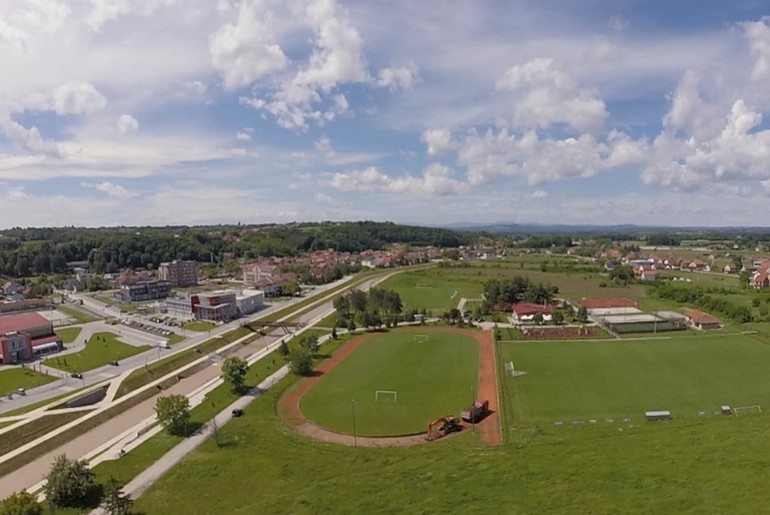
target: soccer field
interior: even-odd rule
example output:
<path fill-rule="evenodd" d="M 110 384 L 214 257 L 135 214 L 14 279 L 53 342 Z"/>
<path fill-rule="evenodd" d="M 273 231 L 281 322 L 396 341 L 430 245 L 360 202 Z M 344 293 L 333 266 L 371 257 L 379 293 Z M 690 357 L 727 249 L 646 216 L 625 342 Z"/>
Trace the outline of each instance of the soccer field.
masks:
<path fill-rule="evenodd" d="M 355 414 L 356 432 L 360 435 L 383 436 L 424 432 L 431 420 L 441 416 L 458 415 L 462 409 L 473 401 L 478 384 L 479 362 L 479 343 L 471 337 L 443 332 L 421 332 L 417 330 L 394 330 L 366 341 L 320 380 L 301 400 L 300 409 L 306 417 L 323 427 L 343 433 L 353 433 L 353 400 L 355 400 Z M 428 341 L 414 341 L 415 334 L 428 334 Z M 377 390 L 396 393 L 386 393 L 376 394 Z"/>
<path fill-rule="evenodd" d="M 531 422 L 629 416 L 639 420 L 647 410 L 670 410 L 674 416 L 697 416 L 701 412 L 712 413 L 724 404 L 733 406 L 766 405 L 770 399 L 770 347 L 747 336 L 731 335 L 716 337 L 594 342 L 523 342 L 499 344 L 500 359 L 505 363 L 513 361 L 515 369 L 526 374 L 513 378 L 508 375 L 503 376 L 504 401 L 514 422 Z"/>
<path fill-rule="evenodd" d="M 383 283 L 382 287 L 397 291 L 401 296 L 405 309 L 424 309 L 436 312 L 442 311 L 457 307 L 461 298 L 476 299 L 480 297 L 483 290 L 483 283 L 485 279 L 478 277 L 466 277 L 455 275 L 439 270 L 423 271 L 397 274 Z"/>

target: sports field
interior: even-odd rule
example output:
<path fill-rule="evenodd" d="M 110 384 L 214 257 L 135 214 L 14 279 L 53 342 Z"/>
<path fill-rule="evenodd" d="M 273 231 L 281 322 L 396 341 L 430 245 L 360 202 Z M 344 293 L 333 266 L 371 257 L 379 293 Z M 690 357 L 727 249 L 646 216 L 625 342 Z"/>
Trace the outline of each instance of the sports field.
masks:
<path fill-rule="evenodd" d="M 483 290 L 483 281 L 478 277 L 466 277 L 453 275 L 440 270 L 423 271 L 397 274 L 383 283 L 382 287 L 397 291 L 400 295 L 405 309 L 424 309 L 436 312 L 456 308 L 461 298 L 474 299 L 479 298 Z"/>
<path fill-rule="evenodd" d="M 500 358 L 505 363 L 513 361 L 515 369 L 527 374 L 513 378 L 504 375 L 504 398 L 515 422 L 535 422 L 549 420 L 601 419 L 607 417 L 635 417 L 638 421 L 647 410 L 670 410 L 674 416 L 697 417 L 700 412 L 712 413 L 722 405 L 740 406 L 770 404 L 770 346 L 744 335 L 706 336 L 699 338 L 691 337 L 629 341 L 583 342 L 521 342 L 500 344 Z"/>
<path fill-rule="evenodd" d="M 354 411 L 357 435 L 384 436 L 424 432 L 431 420 L 441 416 L 458 415 L 463 408 L 474 400 L 478 384 L 479 362 L 479 343 L 471 337 L 448 333 L 430 332 L 427 341 L 415 341 L 414 335 L 426 334 L 415 330 L 394 330 L 366 341 L 320 380 L 301 400 L 300 409 L 305 416 L 320 426 L 339 432 L 353 433 Z"/>

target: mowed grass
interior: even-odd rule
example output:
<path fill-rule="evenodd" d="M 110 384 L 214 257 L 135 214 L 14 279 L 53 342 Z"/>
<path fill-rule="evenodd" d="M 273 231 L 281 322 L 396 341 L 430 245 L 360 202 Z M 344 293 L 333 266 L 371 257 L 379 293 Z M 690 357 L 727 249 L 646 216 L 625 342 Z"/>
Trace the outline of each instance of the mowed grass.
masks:
<path fill-rule="evenodd" d="M 599 515 L 625 513 L 757 514 L 767 512 L 766 486 L 770 480 L 770 470 L 764 457 L 770 455 L 770 440 L 766 436 L 769 416 L 685 419 L 663 424 L 637 424 L 619 433 L 617 426 L 545 427 L 516 430 L 505 445 L 483 448 L 469 432 L 426 445 L 401 448 L 356 448 L 315 442 L 284 428 L 276 415 L 275 402 L 295 378 L 289 378 L 248 407 L 244 416 L 220 428 L 221 448 L 211 437 L 156 483 L 136 501 L 135 511 L 150 514 L 262 513 L 266 514 L 367 513 L 443 513 L 448 512 L 545 514 L 560 513 L 590 513 Z"/>
<path fill-rule="evenodd" d="M 709 414 L 723 405 L 740 406 L 770 403 L 770 346 L 744 335 L 704 336 L 630 341 L 616 340 L 604 342 L 519 342 L 499 345 L 500 359 L 505 363 L 512 361 L 516 369 L 527 373 L 516 378 L 504 377 L 508 410 L 512 410 L 510 419 L 518 423 L 628 416 L 640 421 L 647 410 L 670 410 L 674 416 L 697 417 L 701 410 Z"/>
<path fill-rule="evenodd" d="M 107 332 L 94 333 L 87 343 L 85 349 L 77 353 L 48 358 L 42 364 L 69 372 L 83 372 L 104 366 L 115 360 L 120 360 L 140 353 L 150 349 L 150 346 L 133 346 L 119 341 L 117 335 Z"/>
<path fill-rule="evenodd" d="M 77 308 L 69 306 L 63 305 L 58 305 L 57 309 L 63 313 L 75 319 L 79 323 L 87 323 L 95 321 L 100 320 L 100 318 L 93 316 L 86 312 Z"/>
<path fill-rule="evenodd" d="M 216 324 L 212 322 L 204 321 L 191 321 L 184 324 L 184 328 L 191 331 L 202 332 L 208 331 L 215 328 Z"/>
<path fill-rule="evenodd" d="M 0 371 L 0 396 L 4 396 L 15 391 L 19 388 L 30 389 L 54 381 L 56 378 L 25 368 L 14 368 Z"/>
<path fill-rule="evenodd" d="M 459 415 L 461 410 L 473 400 L 478 383 L 479 349 L 477 341 L 471 337 L 446 333 L 430 332 L 428 341 L 414 341 L 414 337 L 419 331 L 396 330 L 376 336 L 365 342 L 320 380 L 301 400 L 300 408 L 304 415 L 318 424 L 331 430 L 348 433 L 353 433 L 353 400 L 355 400 L 355 414 L 356 432 L 361 435 L 393 435 L 425 432 L 428 422 L 440 416 Z M 376 390 L 397 391 L 397 401 L 387 394 L 376 400 Z"/>
<path fill-rule="evenodd" d="M 405 309 L 424 309 L 436 312 L 441 312 L 457 307 L 461 298 L 473 299 L 480 297 L 483 290 L 483 282 L 477 277 L 469 277 L 451 274 L 449 270 L 434 269 L 425 271 L 401 273 L 394 276 L 383 282 L 381 287 L 397 291 L 400 295 Z"/>
<path fill-rule="evenodd" d="M 74 342 L 82 330 L 82 327 L 66 327 L 62 328 L 57 328 L 55 331 L 56 334 L 62 338 L 63 343 L 70 343 Z"/>

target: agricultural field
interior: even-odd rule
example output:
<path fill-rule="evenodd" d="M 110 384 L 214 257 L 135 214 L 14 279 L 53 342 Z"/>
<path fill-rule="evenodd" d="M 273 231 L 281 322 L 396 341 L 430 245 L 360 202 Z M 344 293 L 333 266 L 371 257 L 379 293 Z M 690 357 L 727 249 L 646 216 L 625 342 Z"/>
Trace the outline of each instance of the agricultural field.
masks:
<path fill-rule="evenodd" d="M 741 335 L 702 334 L 699 338 L 692 337 L 627 340 L 613 340 L 605 342 L 520 342 L 499 344 L 500 360 L 504 363 L 513 362 L 515 369 L 524 375 L 513 378 L 507 375 L 503 379 L 507 406 L 514 422 L 527 424 L 547 421 L 617 417 L 630 417 L 640 420 L 646 410 L 670 410 L 674 416 L 695 417 L 702 411 L 710 414 L 724 404 L 735 406 L 770 404 L 770 377 L 766 372 L 770 366 L 770 347 L 752 337 Z"/>
<path fill-rule="evenodd" d="M 11 368 L 6 370 L 0 371 L 0 396 L 4 396 L 15 391 L 20 388 L 28 389 L 46 384 L 55 380 L 56 378 L 25 368 Z"/>
<path fill-rule="evenodd" d="M 424 432 L 429 421 L 445 415 L 458 415 L 463 408 L 474 400 L 477 391 L 479 367 L 479 346 L 476 340 L 467 336 L 441 332 L 422 333 L 418 330 L 393 330 L 366 341 L 320 380 L 301 400 L 300 409 L 304 415 L 319 425 L 337 432 L 353 433 L 353 407 L 355 411 L 356 430 L 359 435 L 382 436 Z M 427 341 L 415 340 L 415 335 L 427 335 Z"/>
<path fill-rule="evenodd" d="M 102 332 L 93 334 L 86 345 L 85 349 L 77 353 L 51 357 L 43 361 L 44 365 L 70 372 L 85 372 L 108 364 L 114 360 L 120 360 L 140 353 L 150 349 L 150 346 L 134 346 L 121 342 L 114 333 Z"/>

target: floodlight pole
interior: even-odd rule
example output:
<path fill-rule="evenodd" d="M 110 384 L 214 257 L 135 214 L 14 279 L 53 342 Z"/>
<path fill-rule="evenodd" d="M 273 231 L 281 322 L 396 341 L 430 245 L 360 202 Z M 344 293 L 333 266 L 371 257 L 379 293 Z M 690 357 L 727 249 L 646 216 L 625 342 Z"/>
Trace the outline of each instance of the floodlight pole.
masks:
<path fill-rule="evenodd" d="M 355 401 L 353 398 L 351 401 L 352 411 L 353 429 L 354 443 L 354 447 L 357 447 L 357 437 L 356 422 Z"/>

